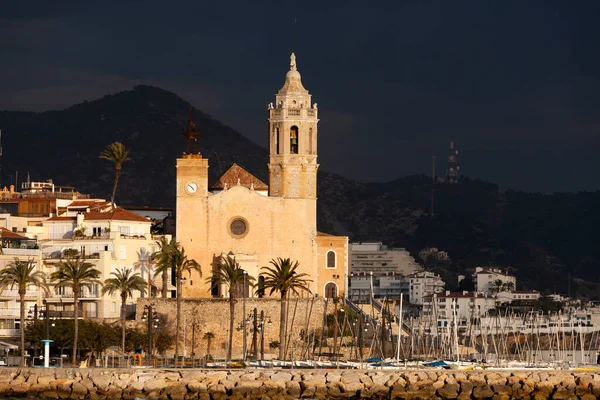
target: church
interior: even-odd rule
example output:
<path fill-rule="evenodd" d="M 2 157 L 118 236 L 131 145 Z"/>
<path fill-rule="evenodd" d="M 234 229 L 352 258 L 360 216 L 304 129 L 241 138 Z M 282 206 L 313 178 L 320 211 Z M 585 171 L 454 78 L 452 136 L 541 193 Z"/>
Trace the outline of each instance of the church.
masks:
<path fill-rule="evenodd" d="M 183 284 L 184 298 L 228 297 L 227 287 L 212 288 L 204 280 L 212 275 L 212 263 L 226 256 L 234 257 L 243 269 L 259 283 L 262 279 L 261 268 L 270 265 L 270 261 L 281 257 L 300 262 L 298 271 L 310 275 L 310 290 L 315 296 L 331 298 L 343 295 L 348 268 L 348 237 L 331 235 L 317 231 L 317 173 L 318 113 L 317 104 L 311 101 L 311 94 L 304 88 L 293 52 L 284 84 L 275 97 L 275 102 L 268 105 L 269 139 L 269 184 L 264 183 L 235 163 L 211 186 L 208 181 L 208 160 L 194 150 L 199 134 L 191 118 L 184 132 L 187 140 L 187 149 L 176 162 L 176 218 L 177 240 L 185 249 L 187 257 L 201 263 L 203 278 L 194 273 Z M 253 297 L 252 291 L 246 291 Z"/>

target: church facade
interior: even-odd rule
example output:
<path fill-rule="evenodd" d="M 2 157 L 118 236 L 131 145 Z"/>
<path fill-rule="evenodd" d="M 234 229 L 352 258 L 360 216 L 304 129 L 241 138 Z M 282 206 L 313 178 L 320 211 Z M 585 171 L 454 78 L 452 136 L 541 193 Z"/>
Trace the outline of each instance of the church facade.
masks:
<path fill-rule="evenodd" d="M 311 103 L 311 96 L 302 84 L 293 53 L 284 84 L 275 96 L 275 103 L 268 104 L 269 135 L 269 185 L 263 182 L 235 163 L 211 186 L 208 181 L 208 160 L 192 149 L 198 135 L 191 117 L 184 135 L 188 138 L 188 149 L 177 161 L 176 211 L 177 240 L 185 249 L 187 255 L 201 264 L 204 277 L 194 274 L 182 284 L 184 297 L 228 297 L 227 287 L 212 288 L 204 280 L 212 275 L 212 264 L 222 257 L 233 256 L 245 271 L 259 283 L 262 266 L 270 266 L 270 261 L 281 257 L 299 261 L 299 271 L 310 275 L 310 292 L 325 297 L 343 296 L 348 268 L 348 238 L 317 232 L 317 157 L 318 113 L 317 104 Z"/>

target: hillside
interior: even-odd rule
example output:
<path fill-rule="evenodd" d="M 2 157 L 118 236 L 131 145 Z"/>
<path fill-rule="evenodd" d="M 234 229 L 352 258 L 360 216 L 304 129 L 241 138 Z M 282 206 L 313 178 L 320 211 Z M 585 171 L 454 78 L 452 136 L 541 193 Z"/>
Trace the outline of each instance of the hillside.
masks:
<path fill-rule="evenodd" d="M 375 240 L 394 246 L 405 247 L 415 254 L 423 247 L 435 246 L 449 252 L 454 262 L 437 271 L 450 280 L 478 264 L 495 263 L 512 266 L 519 279 L 519 287 L 555 290 L 566 293 L 568 289 L 568 274 L 572 274 L 571 292 L 594 298 L 600 296 L 595 282 L 600 281 L 600 253 L 596 228 L 600 222 L 600 192 L 545 195 L 510 191 L 501 194 L 495 184 L 465 178 L 458 185 L 432 184 L 429 176 L 412 176 L 385 183 L 362 183 L 320 170 L 318 180 L 318 226 L 321 231 L 349 235 L 352 241 Z M 109 197 L 113 178 L 113 165 L 97 157 L 106 144 L 118 140 L 130 147 L 132 161 L 125 163 L 116 201 L 122 205 L 174 206 L 175 160 L 183 148 L 182 130 L 187 121 L 190 104 L 174 94 L 156 87 L 138 86 L 131 90 L 76 105 L 64 110 L 39 113 L 0 111 L 0 128 L 3 134 L 2 186 L 14 179 L 17 170 L 21 182 L 29 172 L 32 180 L 53 179 L 57 184 L 74 186 L 81 191 L 100 197 Z M 210 159 L 210 178 L 214 179 L 235 162 L 267 182 L 267 151 L 235 131 L 195 109 L 194 116 L 201 133 L 200 142 L 202 154 Z M 435 193 L 435 216 L 430 215 L 431 189 Z"/>

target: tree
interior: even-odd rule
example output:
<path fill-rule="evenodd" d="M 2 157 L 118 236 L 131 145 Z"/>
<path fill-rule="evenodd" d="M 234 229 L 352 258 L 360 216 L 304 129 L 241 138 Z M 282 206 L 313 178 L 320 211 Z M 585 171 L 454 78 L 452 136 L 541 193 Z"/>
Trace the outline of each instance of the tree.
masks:
<path fill-rule="evenodd" d="M 179 343 L 180 321 L 180 316 L 182 288 L 182 281 L 184 273 L 191 274 L 191 270 L 198 272 L 200 276 L 202 276 L 201 267 L 199 263 L 192 259 L 188 259 L 185 253 L 185 249 L 181 247 L 176 241 L 173 245 L 169 245 L 168 249 L 169 253 L 166 257 L 170 262 L 161 263 L 159 262 L 156 269 L 156 273 L 161 273 L 168 269 L 173 268 L 176 278 L 177 289 L 176 292 L 177 300 L 176 315 L 176 345 L 175 356 L 177 360 L 179 353 Z"/>
<path fill-rule="evenodd" d="M 515 290 L 515 283 L 511 281 L 507 281 L 509 282 L 504 282 L 502 286 L 502 290 L 506 291 L 511 292 Z"/>
<path fill-rule="evenodd" d="M 501 291 L 504 283 L 501 279 L 499 279 L 493 280 L 495 281 L 489 283 L 489 286 L 492 293 L 497 293 Z"/>
<path fill-rule="evenodd" d="M 155 263 L 155 276 L 161 273 L 162 275 L 162 298 L 167 298 L 168 276 L 168 271 L 174 267 L 173 262 L 173 256 L 175 249 L 178 249 L 180 245 L 173 237 L 170 241 L 164 236 L 155 243 L 159 246 L 159 250 L 152 255 L 152 258 Z"/>
<path fill-rule="evenodd" d="M 211 349 L 212 339 L 214 339 L 215 335 L 215 334 L 211 332 L 207 332 L 203 335 L 203 339 L 206 340 L 207 340 L 207 349 L 206 358 L 207 360 L 212 359 L 211 353 Z"/>
<path fill-rule="evenodd" d="M 280 335 L 279 359 L 284 361 L 285 357 L 286 340 L 285 335 L 287 323 L 287 296 L 289 292 L 297 294 L 299 290 L 304 290 L 309 291 L 308 284 L 311 280 L 306 278 L 310 275 L 303 273 L 298 273 L 297 269 L 299 265 L 298 261 L 292 262 L 289 257 L 285 259 L 279 258 L 276 260 L 271 260 L 272 267 L 265 267 L 261 268 L 266 272 L 262 275 L 265 277 L 264 284 L 264 289 L 270 289 L 270 295 L 277 291 L 281 293 L 280 316 L 280 328 L 279 337 Z"/>
<path fill-rule="evenodd" d="M 104 281 L 104 286 L 101 293 L 105 294 L 108 293 L 112 295 L 115 292 L 119 292 L 121 299 L 121 318 L 122 352 L 125 353 L 126 325 L 126 302 L 128 297 L 133 297 L 133 291 L 139 291 L 143 294 L 146 290 L 146 281 L 137 273 L 133 273 L 132 268 L 124 268 L 111 273 L 114 277 L 108 278 Z"/>
<path fill-rule="evenodd" d="M 20 302 L 20 317 L 21 355 L 20 366 L 25 367 L 25 325 L 24 321 L 25 317 L 25 296 L 29 286 L 35 286 L 48 292 L 48 288 L 44 273 L 40 271 L 36 271 L 36 263 L 31 259 L 24 261 L 16 258 L 11 262 L 0 272 L 0 293 L 7 288 L 13 289 L 16 285 L 18 291 Z"/>
<path fill-rule="evenodd" d="M 129 150 L 122 143 L 118 142 L 113 142 L 106 147 L 100 155 L 99 157 L 103 159 L 107 160 L 111 162 L 115 165 L 115 175 L 111 199 L 112 208 L 115 209 L 115 203 L 114 203 L 118 181 L 123 163 L 131 159 L 127 156 L 129 155 Z"/>
<path fill-rule="evenodd" d="M 94 284 L 102 285 L 99 279 L 101 272 L 96 269 L 94 265 L 79 258 L 68 259 L 57 264 L 57 270 L 51 274 L 52 281 L 56 282 L 55 288 L 68 287 L 72 289 L 74 302 L 74 328 L 73 351 L 73 366 L 76 362 L 78 334 L 78 319 L 79 315 L 78 304 L 81 293 L 84 288 L 91 290 Z"/>
<path fill-rule="evenodd" d="M 221 257 L 217 262 L 213 263 L 213 272 L 212 277 L 207 277 L 206 282 L 210 284 L 212 288 L 217 287 L 220 285 L 224 285 L 228 286 L 230 315 L 229 328 L 229 337 L 227 353 L 227 359 L 230 360 L 232 356 L 232 346 L 234 323 L 235 304 L 236 294 L 236 286 L 243 284 L 245 279 L 247 284 L 251 285 L 254 280 L 254 278 L 250 276 L 244 276 L 246 272 L 243 270 L 234 258 L 228 256 L 225 258 Z M 244 286 L 244 292 L 246 289 Z"/>

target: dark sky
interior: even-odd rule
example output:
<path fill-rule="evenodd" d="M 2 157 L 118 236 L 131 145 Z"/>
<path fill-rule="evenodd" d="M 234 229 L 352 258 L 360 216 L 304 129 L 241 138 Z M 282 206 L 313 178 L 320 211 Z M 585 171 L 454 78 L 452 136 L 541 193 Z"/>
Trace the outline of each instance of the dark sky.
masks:
<path fill-rule="evenodd" d="M 502 188 L 550 192 L 600 189 L 600 138 L 600 1 L 461 1 L 340 1 L 221 1 L 210 4 L 203 1 L 33 1 L 3 2 L 0 11 L 0 109 L 37 110 L 58 109 L 145 83 L 172 90 L 197 107 L 266 147 L 266 107 L 282 84 L 292 48 L 297 54 L 298 68 L 320 109 L 319 159 L 322 169 L 360 180 L 384 181 L 415 173 L 431 173 L 431 155 L 437 154 L 439 175 L 444 170 L 448 136 L 455 135 L 463 174 L 500 183 Z"/>

